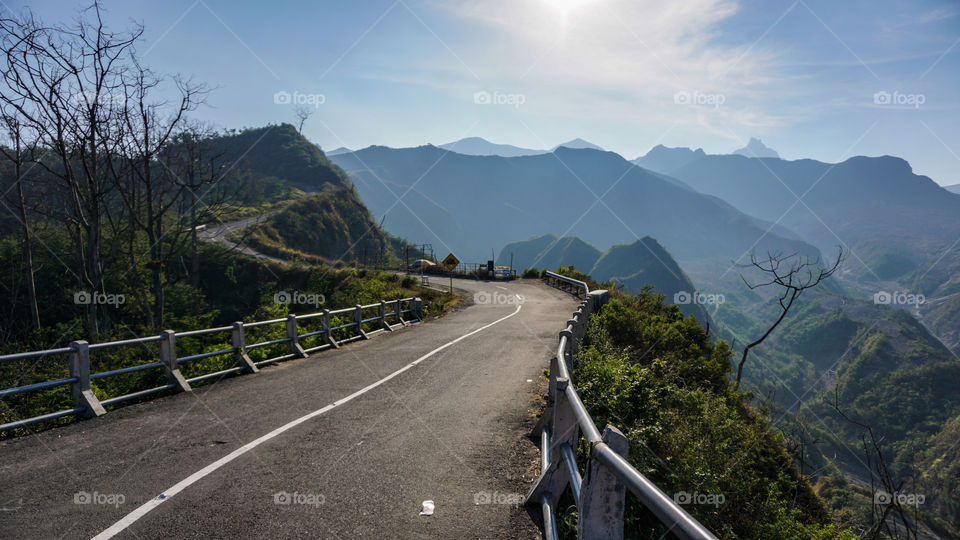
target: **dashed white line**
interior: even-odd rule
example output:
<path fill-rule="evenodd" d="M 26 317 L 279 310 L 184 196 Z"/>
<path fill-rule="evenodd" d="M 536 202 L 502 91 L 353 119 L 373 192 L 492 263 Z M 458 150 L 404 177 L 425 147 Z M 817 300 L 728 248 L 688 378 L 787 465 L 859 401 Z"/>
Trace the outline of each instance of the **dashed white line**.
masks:
<path fill-rule="evenodd" d="M 96 536 L 93 540 L 105 540 L 113 537 L 130 526 L 153 509 L 203 478 L 242 455 L 262 444 L 307 421 L 323 414 L 362 395 L 396 377 L 437 353 L 463 340 L 514 316 L 521 310 L 522 304 L 518 304 L 514 312 L 459 337 L 427 353 L 393 373 L 343 398 L 294 420 L 248 443 L 201 469 L 137 508 Z"/>

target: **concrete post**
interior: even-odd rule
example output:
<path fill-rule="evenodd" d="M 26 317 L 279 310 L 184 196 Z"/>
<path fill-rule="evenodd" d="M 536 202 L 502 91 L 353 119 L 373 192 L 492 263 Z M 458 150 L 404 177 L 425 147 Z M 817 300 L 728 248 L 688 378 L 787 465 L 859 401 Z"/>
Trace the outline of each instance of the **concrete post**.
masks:
<path fill-rule="evenodd" d="M 164 330 L 161 335 L 160 348 L 160 360 L 164 365 L 165 375 L 169 383 L 176 385 L 176 390 L 183 392 L 188 392 L 192 390 L 189 384 L 183 376 L 179 369 L 177 358 L 175 343 L 175 332 L 172 330 Z"/>
<path fill-rule="evenodd" d="M 70 343 L 69 364 L 70 376 L 78 379 L 71 384 L 71 391 L 74 407 L 84 409 L 80 415 L 85 418 L 103 415 L 106 411 L 92 391 L 90 384 L 90 370 L 89 347 L 87 341 L 79 340 Z"/>
<path fill-rule="evenodd" d="M 286 320 L 286 337 L 290 340 L 288 343 L 291 353 L 299 358 L 303 358 L 308 355 L 299 343 L 299 337 L 297 325 L 297 318 L 295 314 L 288 314 Z"/>
<path fill-rule="evenodd" d="M 363 323 L 362 306 L 358 304 L 355 307 L 355 321 L 357 329 L 358 334 L 365 340 L 369 338 L 363 329 Z"/>
<path fill-rule="evenodd" d="M 406 326 L 406 322 L 402 319 L 402 300 L 397 298 L 395 305 L 395 311 L 397 322 L 402 325 Z"/>
<path fill-rule="evenodd" d="M 569 383 L 569 379 L 565 377 L 558 377 L 556 381 L 556 402 L 551 420 L 550 465 L 541 474 L 526 499 L 530 504 L 541 501 L 543 496 L 547 496 L 555 505 L 570 482 L 570 478 L 564 463 L 560 449 L 564 444 L 568 444 L 575 449 L 580 437 L 579 424 L 565 393 Z"/>
<path fill-rule="evenodd" d="M 588 465 L 587 476 L 581 488 L 580 517 L 578 521 L 578 539 L 597 538 L 623 539 L 626 487 L 605 466 L 595 459 L 591 459 Z M 627 457 L 629 446 L 627 438 L 615 427 L 607 424 L 601 438 L 614 452 L 623 457 Z"/>
<path fill-rule="evenodd" d="M 331 326 L 331 317 L 329 309 L 324 309 L 321 317 L 321 321 L 324 338 L 327 344 L 328 344 L 333 348 L 339 348 L 339 345 L 332 335 Z"/>
<path fill-rule="evenodd" d="M 245 347 L 245 340 L 244 325 L 241 321 L 233 322 L 232 329 L 232 344 L 238 365 L 245 368 L 249 373 L 257 373 L 259 370 L 247 354 Z"/>
<path fill-rule="evenodd" d="M 386 301 L 381 300 L 379 307 L 379 323 L 382 328 L 388 331 L 393 331 L 389 324 L 386 320 Z"/>
<path fill-rule="evenodd" d="M 415 314 L 418 321 L 423 321 L 423 305 L 422 300 L 419 296 L 414 298 Z"/>

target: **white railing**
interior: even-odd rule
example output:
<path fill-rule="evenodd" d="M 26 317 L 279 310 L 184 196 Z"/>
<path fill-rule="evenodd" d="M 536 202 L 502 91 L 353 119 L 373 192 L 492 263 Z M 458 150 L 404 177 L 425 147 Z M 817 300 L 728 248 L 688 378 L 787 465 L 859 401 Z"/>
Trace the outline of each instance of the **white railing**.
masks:
<path fill-rule="evenodd" d="M 577 508 L 577 526 L 579 539 L 623 539 L 625 498 L 627 488 L 667 528 L 670 534 L 682 539 L 716 539 L 714 535 L 628 462 L 626 458 L 629 446 L 627 438 L 615 426 L 607 425 L 601 434 L 579 396 L 571 378 L 571 367 L 579 342 L 585 334 L 589 317 L 607 302 L 609 294 L 606 290 L 590 291 L 587 283 L 548 271 L 543 278 L 550 284 L 579 296 L 582 289 L 584 299 L 560 335 L 557 353 L 551 360 L 548 405 L 535 428 L 534 435 L 541 443 L 541 475 L 525 500 L 530 504 L 539 505 L 542 511 L 544 539 L 557 539 L 556 506 L 562 495 L 570 488 Z M 584 476 L 579 469 L 575 458 L 582 438 L 588 443 L 590 450 Z"/>
<path fill-rule="evenodd" d="M 132 339 L 91 344 L 81 340 L 72 342 L 67 347 L 0 356 L 0 365 L 13 361 L 66 355 L 70 376 L 0 390 L 0 398 L 64 386 L 70 386 L 73 407 L 0 425 L 0 432 L 68 416 L 87 418 L 105 414 L 105 407 L 167 391 L 191 391 L 191 384 L 231 374 L 255 373 L 265 365 L 295 358 L 302 358 L 312 353 L 331 348 L 338 348 L 343 344 L 421 320 L 423 316 L 422 301 L 418 296 L 330 311 L 326 310 L 304 315 L 290 314 L 284 318 L 246 323 L 236 322 L 229 326 L 179 332 L 165 330 L 158 335 Z M 116 376 L 149 370 L 163 370 L 167 384 L 101 400 L 92 391 L 91 382 Z M 154 346 L 158 347 L 156 361 L 91 374 L 91 352 L 129 346 Z M 217 350 L 178 357 L 176 350 L 177 340 L 214 334 L 229 335 L 231 345 Z M 180 370 L 180 365 L 208 358 L 228 355 L 235 356 L 235 365 L 230 368 L 185 379 Z M 248 329 L 284 325 L 285 337 L 247 344 Z M 249 351 L 281 344 L 287 344 L 288 353 L 254 362 L 249 355 Z M 318 317 L 321 329 L 301 333 L 299 324 Z M 306 349 L 301 346 L 301 340 L 322 336 L 322 344 Z M 350 329 L 353 335 L 337 340 L 336 332 Z M 331 327 L 334 316 L 339 321 L 346 316 L 351 321 Z M 379 328 L 363 330 L 365 325 Z"/>

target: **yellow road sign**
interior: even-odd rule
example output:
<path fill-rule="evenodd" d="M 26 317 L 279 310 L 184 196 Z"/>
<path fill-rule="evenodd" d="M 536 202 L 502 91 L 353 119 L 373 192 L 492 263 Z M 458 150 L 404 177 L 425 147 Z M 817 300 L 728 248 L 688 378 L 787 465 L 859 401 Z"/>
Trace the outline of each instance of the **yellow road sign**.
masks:
<path fill-rule="evenodd" d="M 451 253 L 443 260 L 443 264 L 448 271 L 452 271 L 459 265 L 460 261 Z"/>

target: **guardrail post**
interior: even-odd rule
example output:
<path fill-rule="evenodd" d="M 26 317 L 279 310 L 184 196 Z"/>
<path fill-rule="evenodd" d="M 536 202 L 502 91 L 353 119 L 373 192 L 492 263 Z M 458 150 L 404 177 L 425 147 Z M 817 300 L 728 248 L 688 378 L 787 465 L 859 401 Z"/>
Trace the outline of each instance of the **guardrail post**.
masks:
<path fill-rule="evenodd" d="M 159 343 L 160 360 L 164 365 L 165 375 L 169 383 L 175 384 L 177 390 L 183 392 L 189 392 L 193 390 L 180 371 L 177 357 L 175 344 L 176 336 L 174 330 L 164 330 L 161 335 L 161 340 Z"/>
<path fill-rule="evenodd" d="M 238 365 L 245 368 L 249 373 L 256 373 L 260 371 L 247 354 L 245 346 L 245 335 L 243 322 L 239 321 L 233 323 L 232 328 L 232 344 Z"/>
<path fill-rule="evenodd" d="M 355 307 L 355 322 L 357 327 L 357 331 L 361 337 L 365 340 L 369 338 L 363 329 L 363 322 L 362 307 L 359 303 Z"/>
<path fill-rule="evenodd" d="M 414 313 L 418 321 L 423 321 L 423 305 L 422 300 L 419 296 L 414 298 L 415 313 Z"/>
<path fill-rule="evenodd" d="M 578 524 L 578 538 L 582 540 L 588 538 L 623 539 L 625 498 L 626 488 L 608 468 L 595 459 L 591 459 L 587 467 L 587 475 L 581 488 Z M 604 430 L 602 438 L 609 448 L 626 459 L 630 443 L 620 430 L 608 424 Z"/>
<path fill-rule="evenodd" d="M 566 443 L 576 449 L 580 436 L 580 432 L 575 413 L 566 397 L 565 392 L 569 384 L 569 379 L 565 377 L 557 377 L 556 384 L 557 397 L 552 417 L 550 454 L 552 459 L 549 466 L 543 471 L 531 490 L 526 499 L 530 504 L 539 503 L 545 495 L 555 505 L 570 482 L 570 478 L 564 463 L 564 459 L 560 448 Z"/>
<path fill-rule="evenodd" d="M 392 329 L 386 320 L 386 301 L 381 300 L 379 307 L 379 322 L 382 328 L 388 331 L 392 331 Z"/>
<path fill-rule="evenodd" d="M 398 323 L 406 326 L 406 322 L 402 319 L 402 299 L 396 299 L 395 311 L 396 317 Z"/>
<path fill-rule="evenodd" d="M 288 342 L 291 353 L 300 358 L 304 358 L 308 355 L 299 343 L 299 338 L 297 324 L 297 316 L 294 314 L 288 314 L 286 320 L 286 336 L 290 341 Z"/>
<path fill-rule="evenodd" d="M 88 342 L 81 340 L 70 342 L 69 364 L 70 376 L 79 379 L 70 385 L 74 407 L 84 409 L 81 417 L 88 418 L 102 415 L 107 412 L 92 391 L 90 384 L 90 369 L 89 346 Z"/>
<path fill-rule="evenodd" d="M 325 341 L 333 348 L 339 348 L 339 345 L 332 335 L 331 326 L 331 317 L 329 309 L 324 309 L 321 318 L 322 329 Z"/>

